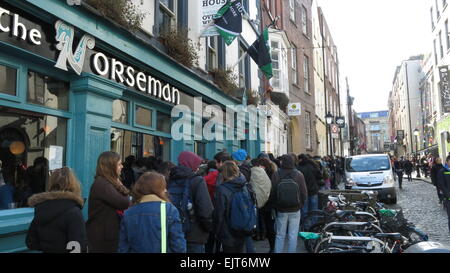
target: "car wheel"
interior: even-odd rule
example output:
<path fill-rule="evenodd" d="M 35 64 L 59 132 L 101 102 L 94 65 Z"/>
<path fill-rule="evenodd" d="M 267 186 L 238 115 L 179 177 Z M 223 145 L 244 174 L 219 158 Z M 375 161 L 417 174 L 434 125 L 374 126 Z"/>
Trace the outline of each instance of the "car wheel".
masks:
<path fill-rule="evenodd" d="M 396 196 L 392 198 L 389 200 L 390 205 L 391 204 L 397 204 L 397 197 Z"/>

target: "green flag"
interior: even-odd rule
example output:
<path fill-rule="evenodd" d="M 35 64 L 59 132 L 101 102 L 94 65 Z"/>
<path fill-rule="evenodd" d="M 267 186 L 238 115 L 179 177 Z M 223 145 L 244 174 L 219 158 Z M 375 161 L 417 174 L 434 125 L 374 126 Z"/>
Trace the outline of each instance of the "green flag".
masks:
<path fill-rule="evenodd" d="M 247 50 L 247 52 L 250 56 L 257 64 L 263 72 L 268 80 L 273 77 L 273 73 L 271 56 L 270 52 L 269 37 L 268 28 L 266 28 L 260 36 Z"/>
<path fill-rule="evenodd" d="M 226 44 L 229 45 L 234 41 L 237 36 L 239 36 L 242 31 L 242 16 L 243 8 L 241 0 L 237 0 L 233 2 L 228 0 L 226 4 L 222 7 L 214 17 L 214 22 L 218 32 L 223 38 Z"/>

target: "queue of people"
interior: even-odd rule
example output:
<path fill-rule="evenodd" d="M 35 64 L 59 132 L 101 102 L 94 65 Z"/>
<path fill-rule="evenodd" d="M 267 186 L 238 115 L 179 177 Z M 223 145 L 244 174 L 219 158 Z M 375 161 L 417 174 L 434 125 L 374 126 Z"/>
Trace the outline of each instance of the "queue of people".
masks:
<path fill-rule="evenodd" d="M 207 161 L 187 150 L 178 156 L 178 165 L 151 157 L 137 160 L 132 156 L 126 158 L 122 165 L 121 156 L 113 152 L 104 152 L 99 156 L 94 181 L 89 191 L 87 223 L 81 213 L 86 200 L 82 199 L 80 183 L 70 168 L 66 167 L 50 172 L 47 190 L 33 195 L 28 200 L 28 205 L 35 208 L 35 215 L 27 235 L 26 244 L 31 249 L 45 252 L 156 253 L 255 253 L 254 240 L 268 240 L 271 253 L 284 253 L 285 238 L 288 237 L 287 252 L 296 252 L 300 221 L 309 211 L 318 209 L 318 193 L 320 189 L 336 188 L 343 173 L 343 159 L 329 157 L 321 158 L 304 155 L 287 154 L 275 159 L 272 154 L 261 153 L 257 158 L 251 159 L 245 150 L 241 149 L 231 154 L 224 151 L 216 154 L 213 160 Z"/>

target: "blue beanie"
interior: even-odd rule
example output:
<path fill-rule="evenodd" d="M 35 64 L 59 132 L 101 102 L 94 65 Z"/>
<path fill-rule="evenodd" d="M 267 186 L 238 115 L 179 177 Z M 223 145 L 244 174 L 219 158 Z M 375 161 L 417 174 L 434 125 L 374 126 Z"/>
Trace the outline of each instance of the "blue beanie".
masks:
<path fill-rule="evenodd" d="M 236 151 L 237 152 L 232 153 L 232 158 L 237 161 L 245 161 L 247 157 L 247 153 L 244 149 L 240 149 Z"/>

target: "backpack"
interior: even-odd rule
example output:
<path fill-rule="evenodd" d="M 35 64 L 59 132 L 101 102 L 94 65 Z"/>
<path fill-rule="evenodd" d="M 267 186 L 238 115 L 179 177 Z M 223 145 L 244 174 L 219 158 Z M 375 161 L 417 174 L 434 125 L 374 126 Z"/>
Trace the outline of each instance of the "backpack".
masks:
<path fill-rule="evenodd" d="M 252 191 L 249 187 L 249 185 L 247 182 L 239 191 L 234 189 L 226 183 L 222 185 L 224 185 L 228 190 L 232 191 L 232 195 L 228 213 L 228 223 L 231 230 L 236 234 L 240 236 L 250 236 L 256 228 L 257 219 L 256 212 L 256 207 L 254 199 L 252 196 Z"/>
<path fill-rule="evenodd" d="M 170 195 L 172 203 L 179 211 L 182 224 L 182 229 L 185 234 L 187 234 L 191 231 L 192 227 L 192 223 L 194 211 L 191 194 L 190 187 L 190 179 L 185 179 L 175 182 L 169 183 L 168 187 L 168 191 Z"/>
<path fill-rule="evenodd" d="M 299 186 L 289 174 L 286 178 L 281 178 L 280 182 L 277 186 L 277 208 L 280 209 L 290 208 L 294 207 L 299 206 L 301 202 L 300 195 L 300 191 Z"/>
<path fill-rule="evenodd" d="M 271 181 L 264 170 L 265 169 L 263 169 L 259 167 L 253 167 L 251 170 L 251 176 L 250 183 L 255 193 L 257 208 L 261 208 L 266 204 L 269 199 L 271 190 Z"/>

